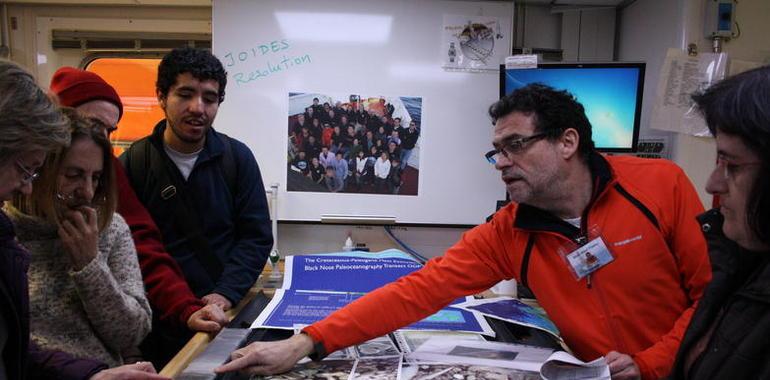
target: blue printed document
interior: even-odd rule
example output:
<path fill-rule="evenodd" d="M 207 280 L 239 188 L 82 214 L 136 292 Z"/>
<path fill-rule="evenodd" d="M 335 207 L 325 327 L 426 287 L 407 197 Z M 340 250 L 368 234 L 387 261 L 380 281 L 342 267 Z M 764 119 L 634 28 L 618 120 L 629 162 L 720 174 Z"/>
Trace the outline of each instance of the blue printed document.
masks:
<path fill-rule="evenodd" d="M 535 328 L 549 333 L 559 340 L 561 340 L 558 329 L 555 325 L 547 316 L 544 310 L 530 306 L 517 299 L 506 297 L 495 297 L 497 298 L 477 299 L 472 299 L 455 306 L 468 311 L 474 311 L 493 318 L 524 326 Z"/>
<path fill-rule="evenodd" d="M 333 291 L 366 293 L 421 268 L 421 264 L 403 252 L 391 250 L 379 253 L 357 252 L 349 252 L 329 254 L 288 256 L 285 260 L 285 273 L 282 288 L 322 291 Z"/>
<path fill-rule="evenodd" d="M 396 250 L 388 250 L 377 253 L 361 252 L 345 252 L 324 254 L 286 256 L 283 288 L 277 289 L 271 301 L 253 323 L 252 328 L 298 329 L 319 321 L 338 309 L 361 297 L 367 293 L 421 268 L 421 264 L 406 253 Z M 431 316 L 404 329 L 411 330 L 444 330 L 473 332 L 494 336 L 492 329 L 480 314 L 449 306 Z M 453 304 L 462 303 L 473 298 L 472 297 L 457 299 Z"/>

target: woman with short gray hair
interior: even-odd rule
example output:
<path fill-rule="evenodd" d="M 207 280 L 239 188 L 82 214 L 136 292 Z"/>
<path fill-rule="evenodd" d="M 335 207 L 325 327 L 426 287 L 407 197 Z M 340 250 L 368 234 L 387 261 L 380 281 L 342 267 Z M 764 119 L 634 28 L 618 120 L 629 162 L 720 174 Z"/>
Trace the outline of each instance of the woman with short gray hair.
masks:
<path fill-rule="evenodd" d="M 18 169 L 17 161 L 29 164 L 25 169 L 34 169 L 42 163 L 45 153 L 69 144 L 69 138 L 68 121 L 59 109 L 35 82 L 34 78 L 26 71 L 12 62 L 0 60 L 0 168 L 14 166 Z M 5 181 L 7 176 L 15 172 L 3 169 L 0 184 L 4 188 L 14 184 L 13 181 Z M 12 190 L 19 190 L 24 187 L 30 190 L 31 186 L 22 186 L 16 181 L 17 188 Z M 0 195 L 7 197 L 6 191 L 0 190 Z M 43 156 L 38 162 L 34 162 L 37 156 Z M 38 164 L 32 168 L 33 163 Z"/>
<path fill-rule="evenodd" d="M 27 269 L 29 262 L 29 254 L 16 240 L 14 229 L 8 217 L 0 210 L 0 349 L 3 353 L 0 363 L 0 378 L 12 380 L 47 378 L 90 379 L 114 379 L 121 375 L 125 378 L 152 380 L 167 378 L 157 375 L 150 363 L 139 363 L 106 370 L 106 364 L 86 359 L 75 359 L 68 354 L 61 352 L 40 350 L 30 341 L 29 326 L 29 307 Z M 31 194 L 32 182 L 38 177 L 37 170 L 43 163 L 48 152 L 69 145 L 69 121 L 38 86 L 30 74 L 14 63 L 0 59 L 0 203 L 10 199 L 16 194 Z"/>

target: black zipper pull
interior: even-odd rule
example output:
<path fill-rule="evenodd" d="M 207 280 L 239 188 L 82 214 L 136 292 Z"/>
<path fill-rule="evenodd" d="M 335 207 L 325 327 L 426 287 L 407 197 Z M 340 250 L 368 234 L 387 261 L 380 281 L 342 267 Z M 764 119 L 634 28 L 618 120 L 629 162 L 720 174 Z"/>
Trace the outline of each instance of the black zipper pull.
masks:
<path fill-rule="evenodd" d="M 588 274 L 586 278 L 586 280 L 587 288 L 590 289 L 592 288 L 591 275 L 592 274 Z"/>

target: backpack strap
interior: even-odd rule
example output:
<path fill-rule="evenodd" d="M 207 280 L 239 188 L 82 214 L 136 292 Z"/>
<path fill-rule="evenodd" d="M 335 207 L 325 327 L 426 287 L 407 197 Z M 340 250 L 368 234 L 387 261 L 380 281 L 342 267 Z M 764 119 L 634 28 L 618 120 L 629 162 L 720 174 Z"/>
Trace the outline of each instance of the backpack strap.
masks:
<path fill-rule="evenodd" d="M 174 227 L 178 236 L 186 237 L 186 248 L 193 252 L 196 258 L 209 275 L 212 280 L 216 281 L 223 271 L 223 265 L 211 248 L 203 232 L 196 204 L 192 200 L 186 183 L 173 162 L 165 157 L 146 137 L 133 144 L 127 154 L 132 185 L 136 189 L 142 189 L 143 197 L 149 192 L 160 191 L 159 197 L 165 202 L 169 202 L 173 209 Z M 147 183 L 146 179 L 150 175 L 154 176 L 159 186 L 152 189 L 145 188 Z"/>
<path fill-rule="evenodd" d="M 125 156 L 123 156 L 123 164 L 124 168 L 128 168 L 127 174 L 130 182 L 137 195 L 142 199 L 146 199 L 145 195 L 146 188 L 147 168 L 147 162 L 149 162 L 149 142 L 147 136 L 133 143 L 125 152 Z M 141 190 L 143 194 L 140 194 L 138 190 Z"/>

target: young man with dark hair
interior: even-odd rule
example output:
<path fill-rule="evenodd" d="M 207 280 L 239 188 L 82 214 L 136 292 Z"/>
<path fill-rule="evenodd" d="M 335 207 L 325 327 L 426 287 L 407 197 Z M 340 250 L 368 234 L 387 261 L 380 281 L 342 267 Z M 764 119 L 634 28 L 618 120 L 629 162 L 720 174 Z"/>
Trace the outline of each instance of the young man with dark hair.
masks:
<path fill-rule="evenodd" d="M 498 211 L 490 221 L 471 230 L 441 257 L 429 261 L 424 268 L 368 294 L 284 341 L 254 343 L 233 353 L 233 361 L 217 369 L 223 371 L 247 368 L 246 372 L 263 374 L 287 371 L 303 356 L 321 357 L 336 350 L 374 338 L 433 314 L 456 298 L 482 292 L 501 280 L 515 278 L 531 289 L 576 356 L 585 361 L 605 356 L 614 379 L 655 379 L 668 375 L 683 332 L 710 276 L 706 246 L 695 218 L 704 208 L 684 172 L 669 161 L 620 156 L 603 156 L 594 150 L 590 135 L 591 127 L 580 104 L 569 93 L 541 85 L 528 85 L 505 97 L 489 108 L 494 126 L 492 144 L 495 148 L 485 156 L 499 171 L 513 202 Z"/>
<path fill-rule="evenodd" d="M 259 276 L 273 243 L 267 203 L 259 168 L 250 150 L 241 142 L 215 131 L 212 127 L 220 104 L 224 99 L 227 77 L 221 62 L 208 51 L 191 48 L 174 49 L 165 56 L 158 67 L 157 96 L 166 118 L 156 125 L 151 135 L 136 142 L 120 157 L 132 186 L 140 200 L 150 212 L 161 231 L 166 248 L 180 266 L 194 294 L 206 302 L 228 310 L 240 301 Z"/>

